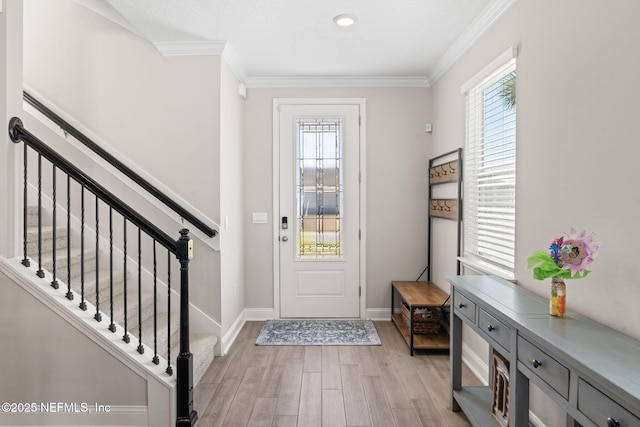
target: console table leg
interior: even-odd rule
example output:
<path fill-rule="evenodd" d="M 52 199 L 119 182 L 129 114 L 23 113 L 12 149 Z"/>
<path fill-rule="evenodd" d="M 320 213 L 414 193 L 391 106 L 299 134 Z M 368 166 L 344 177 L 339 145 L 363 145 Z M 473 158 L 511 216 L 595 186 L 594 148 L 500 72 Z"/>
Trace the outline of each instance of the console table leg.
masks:
<path fill-rule="evenodd" d="M 457 412 L 461 410 L 461 409 L 454 397 L 453 392 L 462 389 L 462 321 L 458 316 L 452 315 L 451 320 L 450 349 L 450 368 L 451 384 L 452 388 L 451 393 L 451 410 Z"/>
<path fill-rule="evenodd" d="M 517 362 L 511 364 L 516 368 L 511 370 L 511 375 L 515 374 L 515 388 L 513 381 L 511 385 L 509 398 L 511 402 L 516 402 L 512 407 L 511 420 L 510 425 L 519 426 L 525 426 L 529 425 L 529 379 L 517 369 Z"/>

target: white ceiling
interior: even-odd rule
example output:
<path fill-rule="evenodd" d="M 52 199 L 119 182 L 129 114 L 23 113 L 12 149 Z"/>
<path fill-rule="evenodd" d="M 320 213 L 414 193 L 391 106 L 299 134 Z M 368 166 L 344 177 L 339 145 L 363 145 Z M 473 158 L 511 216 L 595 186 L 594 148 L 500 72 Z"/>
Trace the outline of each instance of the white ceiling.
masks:
<path fill-rule="evenodd" d="M 222 54 L 238 75 L 248 86 L 275 85 L 302 81 L 332 84 L 342 81 L 350 85 L 377 83 L 382 86 L 426 86 L 435 80 L 458 55 L 516 0 L 211 0 L 75 0 L 152 42 L 160 52 L 166 55 L 201 54 Z M 351 28 L 340 28 L 333 21 L 333 17 L 343 13 L 355 14 L 359 20 Z"/>

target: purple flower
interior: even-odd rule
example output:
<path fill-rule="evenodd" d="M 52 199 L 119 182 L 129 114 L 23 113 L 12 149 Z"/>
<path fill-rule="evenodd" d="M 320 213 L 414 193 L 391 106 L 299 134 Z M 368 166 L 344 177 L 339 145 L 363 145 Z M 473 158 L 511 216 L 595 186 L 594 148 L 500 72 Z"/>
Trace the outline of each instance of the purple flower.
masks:
<path fill-rule="evenodd" d="M 557 265 L 562 265 L 562 255 L 563 239 L 561 236 L 560 238 L 554 239 L 551 244 L 549 248 L 549 252 L 552 257 L 554 261 Z"/>
<path fill-rule="evenodd" d="M 587 270 L 595 261 L 595 257 L 600 246 L 599 243 L 594 242 L 595 233 L 587 234 L 585 230 L 578 234 L 572 227 L 569 234 L 565 234 L 565 245 L 568 246 L 568 250 L 564 251 L 560 254 L 563 270 L 571 269 L 571 275 L 584 275 Z"/>

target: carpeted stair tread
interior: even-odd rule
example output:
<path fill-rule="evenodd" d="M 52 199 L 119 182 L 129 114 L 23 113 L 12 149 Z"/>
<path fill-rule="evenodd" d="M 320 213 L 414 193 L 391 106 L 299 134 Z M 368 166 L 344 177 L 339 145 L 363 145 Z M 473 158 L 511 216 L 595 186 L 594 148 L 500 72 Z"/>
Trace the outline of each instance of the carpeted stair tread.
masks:
<path fill-rule="evenodd" d="M 27 252 L 29 256 L 37 256 L 38 250 L 38 227 L 27 227 Z M 41 244 L 42 252 L 51 252 L 53 248 L 53 226 L 48 225 L 44 225 L 40 228 L 42 229 Z M 67 231 L 66 227 L 56 227 L 56 249 L 60 250 L 67 247 Z"/>
<path fill-rule="evenodd" d="M 210 365 L 214 358 L 214 348 L 217 343 L 217 338 L 212 334 L 190 334 L 190 351 L 193 355 L 193 382 L 194 386 L 197 385 Z M 172 348 L 172 358 L 174 364 L 179 353 L 179 345 Z"/>
<path fill-rule="evenodd" d="M 56 275 L 62 287 L 67 285 L 67 264 L 71 265 L 71 285 L 75 300 L 79 303 L 81 292 L 81 249 L 74 246 L 79 243 L 74 240 L 71 250 L 71 259 L 67 260 L 67 229 L 63 226 L 55 228 L 56 240 Z M 157 329 L 156 346 L 158 355 L 166 359 L 168 355 L 167 347 L 171 345 L 171 364 L 176 375 L 176 361 L 179 354 L 180 336 L 179 330 L 180 318 L 177 312 L 171 312 L 171 324 L 168 323 L 168 314 L 162 310 L 157 312 Z M 193 355 L 193 364 L 194 386 L 198 383 L 213 360 L 217 337 L 212 334 L 202 334 L 192 333 L 190 337 L 190 351 Z M 153 290 L 141 290 L 142 343 L 145 349 L 144 355 L 154 356 L 154 323 Z M 95 306 L 96 283 L 96 254 L 94 241 L 85 240 L 84 269 L 84 299 Z M 125 276 L 129 279 L 132 274 L 120 269 L 113 271 L 113 322 L 119 325 L 115 333 L 124 336 L 124 286 Z M 127 323 L 129 336 L 138 338 L 138 281 L 127 280 Z M 103 315 L 103 321 L 108 322 L 111 311 L 110 296 L 111 281 L 110 272 L 101 261 L 98 272 L 100 297 L 99 310 Z M 38 262 L 38 206 L 28 206 L 27 217 L 27 252 L 29 257 Z M 43 224 L 51 218 L 43 218 L 41 229 L 41 246 L 42 268 L 50 272 L 53 270 L 53 226 Z M 166 305 L 159 308 L 165 310 Z"/>
<path fill-rule="evenodd" d="M 179 318 L 177 313 L 171 313 L 171 318 L 172 322 L 168 326 L 168 317 L 166 312 L 157 314 L 157 351 L 159 355 L 166 358 L 167 354 L 167 344 L 169 335 L 179 332 L 179 323 L 175 320 Z M 144 345 L 149 351 L 153 351 L 154 347 L 154 338 L 153 340 L 154 329 L 153 316 L 152 316 L 144 320 L 142 326 L 143 333 L 142 340 Z M 137 324 L 131 329 L 131 333 L 137 337 Z"/>
<path fill-rule="evenodd" d="M 77 284 L 79 288 L 82 270 L 81 263 L 83 258 L 80 248 L 71 248 L 70 254 L 71 254 L 70 262 L 71 268 L 71 282 L 72 288 Z M 56 252 L 56 276 L 63 280 L 67 281 L 67 266 L 69 262 L 66 249 Z M 89 251 L 85 250 L 84 257 L 84 271 L 85 283 L 89 280 L 90 276 L 95 270 L 95 251 Z M 53 256 L 52 252 L 42 252 L 42 268 L 53 273 Z M 37 262 L 37 254 L 33 259 Z"/>
<path fill-rule="evenodd" d="M 137 327 L 139 319 L 138 314 L 138 296 L 137 292 L 133 292 L 129 289 L 127 297 L 127 326 L 130 334 L 135 335 L 137 334 Z M 124 293 L 123 293 L 114 298 L 113 317 L 115 322 L 124 328 Z M 150 291 L 142 291 L 141 295 L 142 305 L 142 321 L 153 315 L 153 293 Z M 110 313 L 110 308 L 108 303 L 101 306 L 101 311 L 107 314 Z M 135 334 L 132 331 L 136 332 Z"/>
<path fill-rule="evenodd" d="M 98 273 L 100 285 L 99 284 L 100 300 L 101 304 L 109 301 L 110 297 L 111 281 L 110 270 L 106 269 L 100 269 Z M 113 298 L 123 293 L 124 289 L 124 282 L 125 274 L 123 270 L 113 270 Z M 95 301 L 96 292 L 95 283 L 96 275 L 95 277 L 95 271 L 91 274 L 85 277 L 85 292 L 88 300 Z"/>
<path fill-rule="evenodd" d="M 38 216 L 39 210 L 37 205 L 28 205 L 27 208 L 27 226 L 37 226 L 38 220 Z M 22 211 L 21 214 L 22 216 Z"/>

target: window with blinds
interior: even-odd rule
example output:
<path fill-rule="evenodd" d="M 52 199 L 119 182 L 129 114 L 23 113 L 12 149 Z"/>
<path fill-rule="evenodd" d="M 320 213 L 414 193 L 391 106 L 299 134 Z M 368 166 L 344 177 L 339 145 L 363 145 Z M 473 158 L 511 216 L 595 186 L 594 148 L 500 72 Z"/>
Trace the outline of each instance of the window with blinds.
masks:
<path fill-rule="evenodd" d="M 480 78 L 476 78 L 471 87 L 466 90 L 466 128 L 463 213 L 464 227 L 464 256 L 514 274 L 515 266 L 516 165 L 516 59 L 512 57 Z"/>

